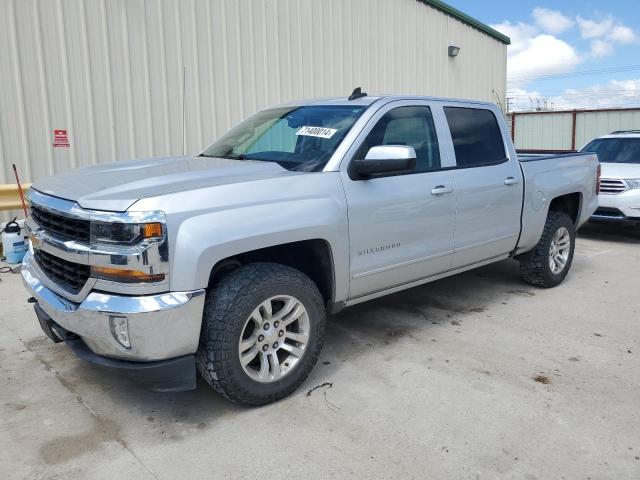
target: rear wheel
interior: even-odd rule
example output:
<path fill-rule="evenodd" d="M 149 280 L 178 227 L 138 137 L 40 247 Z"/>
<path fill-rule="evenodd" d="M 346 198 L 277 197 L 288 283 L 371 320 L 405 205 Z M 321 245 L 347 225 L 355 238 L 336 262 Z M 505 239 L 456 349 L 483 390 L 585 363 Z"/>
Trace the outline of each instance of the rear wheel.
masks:
<path fill-rule="evenodd" d="M 306 378 L 316 362 L 323 343 L 325 320 L 325 310 L 322 298 L 316 286 L 306 275 L 295 269 L 278 264 L 257 263 L 243 266 L 232 272 L 207 294 L 199 349 L 196 356 L 198 369 L 203 377 L 215 390 L 236 403 L 248 405 L 261 405 L 275 401 L 293 392 Z"/>
<path fill-rule="evenodd" d="M 572 220 L 566 213 L 558 211 L 550 211 L 541 237 L 535 248 L 519 257 L 521 275 L 525 281 L 534 285 L 548 288 L 559 285 L 564 279 L 571 267 L 575 246 L 575 227 Z"/>

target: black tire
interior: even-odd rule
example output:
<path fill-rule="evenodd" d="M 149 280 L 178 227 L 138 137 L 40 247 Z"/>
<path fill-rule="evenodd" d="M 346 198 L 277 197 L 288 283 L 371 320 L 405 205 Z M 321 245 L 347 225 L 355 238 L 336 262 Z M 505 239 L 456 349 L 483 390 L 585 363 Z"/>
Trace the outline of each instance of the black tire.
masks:
<path fill-rule="evenodd" d="M 522 278 L 527 282 L 533 285 L 548 288 L 554 287 L 560 284 L 564 279 L 570 270 L 574 253 L 575 245 L 575 225 L 569 216 L 565 212 L 557 211 L 549 211 L 545 226 L 541 237 L 538 243 L 534 249 L 518 257 L 520 264 L 520 270 Z M 568 230 L 570 238 L 570 245 L 568 258 L 564 267 L 559 273 L 554 273 L 551 268 L 549 261 L 549 254 L 552 240 L 556 232 L 563 227 Z"/>
<path fill-rule="evenodd" d="M 323 299 L 315 283 L 300 271 L 283 265 L 271 263 L 255 263 L 239 267 L 224 277 L 218 285 L 207 293 L 199 346 L 196 356 L 196 365 L 203 378 L 220 394 L 235 403 L 252 406 L 258 406 L 276 401 L 292 393 L 306 379 L 316 362 L 323 344 L 326 312 Z M 262 383 L 253 379 L 244 371 L 239 359 L 238 346 L 245 323 L 254 309 L 264 301 L 276 295 L 291 295 L 300 301 L 306 309 L 309 317 L 310 332 L 306 348 L 296 366 L 279 380 L 268 383 Z"/>

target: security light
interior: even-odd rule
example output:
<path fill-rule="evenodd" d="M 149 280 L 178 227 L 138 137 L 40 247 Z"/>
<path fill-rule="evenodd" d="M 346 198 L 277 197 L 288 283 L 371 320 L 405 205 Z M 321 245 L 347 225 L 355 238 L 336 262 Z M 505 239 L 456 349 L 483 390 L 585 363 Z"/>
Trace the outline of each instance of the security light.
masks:
<path fill-rule="evenodd" d="M 459 54 L 460 48 L 461 47 L 451 45 L 451 46 L 448 47 L 448 53 L 449 57 L 455 57 Z"/>

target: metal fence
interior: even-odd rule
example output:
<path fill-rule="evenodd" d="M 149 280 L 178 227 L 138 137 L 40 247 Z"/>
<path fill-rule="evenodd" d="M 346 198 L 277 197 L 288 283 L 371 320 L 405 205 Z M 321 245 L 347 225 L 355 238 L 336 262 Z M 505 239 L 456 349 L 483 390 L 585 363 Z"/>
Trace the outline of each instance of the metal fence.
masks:
<path fill-rule="evenodd" d="M 547 152 L 572 151 L 580 148 L 594 138 L 619 130 L 640 130 L 640 108 L 617 108 L 615 109 L 603 109 L 541 112 L 513 112 L 506 117 L 516 149 L 523 151 L 543 153 Z"/>

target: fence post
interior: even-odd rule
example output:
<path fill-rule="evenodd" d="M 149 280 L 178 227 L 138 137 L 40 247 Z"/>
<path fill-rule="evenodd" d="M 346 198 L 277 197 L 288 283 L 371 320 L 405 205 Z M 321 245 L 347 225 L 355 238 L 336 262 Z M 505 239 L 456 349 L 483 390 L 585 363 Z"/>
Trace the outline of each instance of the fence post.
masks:
<path fill-rule="evenodd" d="M 576 147 L 576 120 L 577 114 L 576 110 L 573 110 L 572 115 L 572 131 L 571 146 L 571 150 L 575 151 Z"/>

